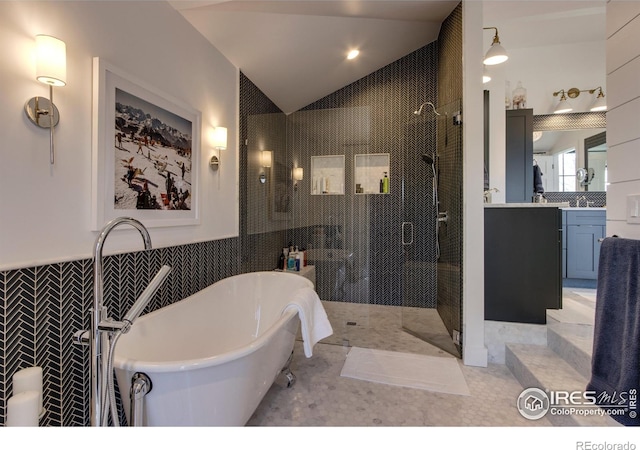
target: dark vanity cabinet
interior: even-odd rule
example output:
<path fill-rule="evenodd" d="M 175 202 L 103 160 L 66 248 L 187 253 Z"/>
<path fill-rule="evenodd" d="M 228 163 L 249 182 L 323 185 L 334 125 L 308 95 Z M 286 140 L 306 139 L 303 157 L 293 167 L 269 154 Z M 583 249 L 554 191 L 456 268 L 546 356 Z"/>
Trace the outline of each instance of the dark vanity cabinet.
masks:
<path fill-rule="evenodd" d="M 505 198 L 507 203 L 525 203 L 532 202 L 533 192 L 533 109 L 528 109 L 506 110 L 506 175 Z"/>
<path fill-rule="evenodd" d="M 530 206 L 486 205 L 484 210 L 485 240 L 485 320 L 541 324 L 546 323 L 546 309 L 562 309 L 562 217 L 560 208 L 538 204 L 530 204 Z"/>

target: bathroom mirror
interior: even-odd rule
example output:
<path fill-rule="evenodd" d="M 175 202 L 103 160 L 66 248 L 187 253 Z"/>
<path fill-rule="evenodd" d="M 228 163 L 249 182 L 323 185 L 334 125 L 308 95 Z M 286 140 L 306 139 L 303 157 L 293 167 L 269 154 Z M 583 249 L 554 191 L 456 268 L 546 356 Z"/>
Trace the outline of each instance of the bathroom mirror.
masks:
<path fill-rule="evenodd" d="M 607 177 L 607 152 L 606 131 L 602 131 L 585 139 L 584 149 L 585 151 L 585 167 L 588 173 L 593 175 L 589 176 L 590 180 L 585 186 L 585 191 L 606 191 Z"/>
<path fill-rule="evenodd" d="M 587 113 L 578 113 L 534 115 L 533 125 L 534 135 L 534 158 L 546 176 L 548 181 L 552 178 L 551 188 L 545 188 L 545 192 L 562 191 L 567 195 L 570 191 L 558 189 L 561 165 L 557 160 L 559 155 L 565 152 L 575 152 L 575 167 L 570 171 L 575 178 L 575 192 L 592 191 L 606 191 L 606 112 L 589 112 Z M 586 173 L 594 172 L 594 176 L 589 184 L 578 181 L 577 174 L 582 167 Z"/>

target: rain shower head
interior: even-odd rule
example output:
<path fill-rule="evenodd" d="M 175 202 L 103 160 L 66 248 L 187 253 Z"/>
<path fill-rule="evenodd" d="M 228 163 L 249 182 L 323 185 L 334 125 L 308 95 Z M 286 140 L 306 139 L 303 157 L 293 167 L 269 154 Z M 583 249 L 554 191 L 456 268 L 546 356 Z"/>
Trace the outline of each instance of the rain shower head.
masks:
<path fill-rule="evenodd" d="M 422 157 L 423 161 L 430 165 L 433 165 L 434 161 L 433 157 L 427 154 L 423 154 Z"/>
<path fill-rule="evenodd" d="M 414 114 L 419 116 L 423 114 L 422 113 L 424 106 L 428 105 L 431 106 L 432 109 L 435 114 L 439 116 L 441 114 L 437 112 L 433 103 L 429 102 L 426 102 L 421 105 L 420 106 L 418 110 L 414 111 Z"/>

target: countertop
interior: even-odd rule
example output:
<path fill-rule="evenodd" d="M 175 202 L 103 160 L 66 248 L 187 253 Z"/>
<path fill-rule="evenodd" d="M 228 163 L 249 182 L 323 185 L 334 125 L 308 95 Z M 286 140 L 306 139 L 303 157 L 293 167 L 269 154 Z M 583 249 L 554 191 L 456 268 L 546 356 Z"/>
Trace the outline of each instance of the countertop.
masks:
<path fill-rule="evenodd" d="M 561 203 L 492 203 L 484 204 L 484 208 L 517 208 L 530 207 L 534 208 L 555 207 L 564 210 L 576 210 L 587 211 L 591 210 L 600 211 L 606 211 L 606 207 L 571 207 L 568 202 L 563 202 Z"/>
<path fill-rule="evenodd" d="M 562 203 L 488 203 L 484 204 L 484 208 L 521 208 L 525 207 L 538 208 L 547 208 L 551 207 L 564 209 L 565 208 L 569 208 L 569 202 L 564 202 Z M 582 209 L 587 209 L 585 208 L 579 208 Z"/>

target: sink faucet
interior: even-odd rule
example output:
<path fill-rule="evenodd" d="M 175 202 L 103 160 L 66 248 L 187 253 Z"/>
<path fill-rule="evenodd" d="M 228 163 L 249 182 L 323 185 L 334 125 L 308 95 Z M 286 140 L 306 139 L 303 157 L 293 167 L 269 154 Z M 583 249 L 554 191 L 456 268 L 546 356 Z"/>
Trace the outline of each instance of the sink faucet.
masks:
<path fill-rule="evenodd" d="M 122 217 L 111 220 L 106 225 L 96 239 L 93 256 L 94 272 L 94 291 L 93 308 L 91 318 L 90 341 L 91 377 L 90 404 L 91 426 L 101 426 L 103 421 L 102 416 L 102 398 L 106 388 L 103 382 L 104 361 L 106 357 L 106 338 L 102 334 L 101 326 L 108 321 L 106 308 L 103 299 L 103 259 L 102 255 L 104 243 L 107 237 L 112 230 L 122 224 L 128 224 L 137 229 L 141 235 L 144 243 L 145 250 L 151 249 L 151 241 L 149 233 L 142 223 L 135 219 L 127 217 Z"/>
<path fill-rule="evenodd" d="M 484 193 L 483 198 L 484 196 L 484 203 L 491 203 L 492 193 L 493 192 L 495 192 L 496 193 L 500 191 L 496 188 L 490 188 L 492 189 L 485 190 Z"/>
<path fill-rule="evenodd" d="M 587 207 L 589 206 L 589 202 L 588 202 L 586 197 L 584 195 L 581 197 L 576 196 L 576 207 L 580 207 L 580 202 L 581 200 L 585 200 L 587 203 Z"/>

